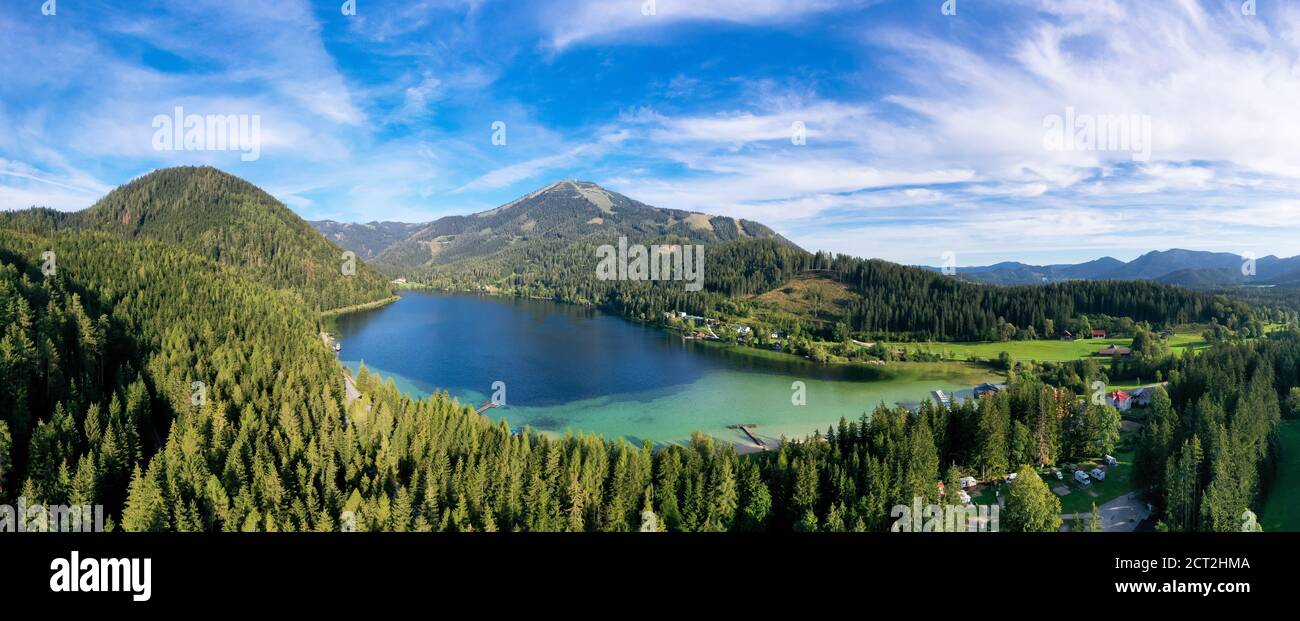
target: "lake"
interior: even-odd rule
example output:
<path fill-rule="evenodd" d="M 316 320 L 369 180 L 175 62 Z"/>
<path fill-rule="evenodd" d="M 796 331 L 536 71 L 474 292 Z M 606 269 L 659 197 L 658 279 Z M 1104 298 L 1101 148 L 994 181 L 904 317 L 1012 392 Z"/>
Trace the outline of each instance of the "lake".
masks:
<path fill-rule="evenodd" d="M 453 294 L 408 292 L 388 306 L 337 317 L 333 327 L 342 345 L 341 360 L 355 372 L 361 364 L 396 383 L 405 393 L 421 397 L 442 389 L 466 403 L 481 404 L 492 395 L 494 382 L 504 382 L 506 406 L 485 412 L 493 421 L 504 417 L 510 425 L 554 433 L 570 430 L 658 443 L 687 441 L 695 431 L 748 446 L 742 432 L 727 426 L 752 423 L 759 438 L 802 437 L 835 424 L 842 416 L 854 420 L 881 402 L 919 401 L 936 388 L 953 393 L 994 378 L 987 370 L 962 363 L 896 363 L 886 367 L 867 365 L 818 365 L 790 355 L 683 339 L 681 335 L 586 308 L 541 300 Z M 805 382 L 806 406 L 792 404 L 793 382 Z"/>

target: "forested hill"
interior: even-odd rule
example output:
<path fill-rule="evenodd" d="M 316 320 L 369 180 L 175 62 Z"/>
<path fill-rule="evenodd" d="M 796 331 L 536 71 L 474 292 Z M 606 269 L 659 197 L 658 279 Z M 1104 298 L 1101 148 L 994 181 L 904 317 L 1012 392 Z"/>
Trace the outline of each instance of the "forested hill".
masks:
<path fill-rule="evenodd" d="M 323 238 L 307 223 L 266 192 L 248 182 L 211 167 L 180 167 L 154 171 L 114 190 L 89 209 L 68 214 L 46 210 L 31 210 L 4 214 L 3 221 L 10 227 L 31 232 L 68 229 L 104 231 L 127 239 L 144 238 L 175 244 L 219 263 L 243 269 L 254 278 L 273 287 L 294 291 L 312 308 L 326 310 L 378 300 L 391 294 L 387 279 L 358 260 L 353 273 L 345 275 L 343 250 Z"/>
<path fill-rule="evenodd" d="M 903 337 L 924 340 L 1003 340 L 1020 337 L 1052 336 L 1082 316 L 1108 316 L 1161 326 L 1217 322 L 1233 329 L 1251 326 L 1254 333 L 1262 334 L 1261 314 L 1245 302 L 1178 287 L 1143 281 L 1074 281 L 1038 286 L 1006 287 L 976 284 L 922 269 L 907 267 L 883 261 L 820 254 L 813 259 L 813 266 L 848 286 L 862 297 L 848 304 L 847 315 L 850 328 L 874 337 Z"/>
<path fill-rule="evenodd" d="M 757 296 L 784 288 L 793 277 L 807 275 L 843 284 L 852 294 L 840 307 L 840 321 L 849 332 L 864 339 L 984 341 L 1055 336 L 1064 330 L 1077 328 L 1075 320 L 1085 316 L 1121 318 L 1163 327 L 1189 323 L 1217 322 L 1232 329 L 1250 326 L 1255 333 L 1262 332 L 1260 312 L 1245 303 L 1223 296 L 1145 281 L 1074 281 L 1049 285 L 1006 287 L 973 283 L 927 270 L 878 260 L 810 253 L 775 238 L 723 240 L 705 245 L 704 291 L 688 293 L 679 281 L 645 282 L 598 280 L 595 274 L 597 239 L 542 241 L 510 248 L 486 258 L 425 267 L 404 272 L 413 280 L 449 289 L 487 288 L 506 293 L 600 306 L 626 316 L 653 319 L 670 310 L 700 315 L 752 316 L 758 307 Z M 802 330 L 830 337 L 834 324 L 801 316 Z M 790 331 L 789 321 L 769 327 Z"/>

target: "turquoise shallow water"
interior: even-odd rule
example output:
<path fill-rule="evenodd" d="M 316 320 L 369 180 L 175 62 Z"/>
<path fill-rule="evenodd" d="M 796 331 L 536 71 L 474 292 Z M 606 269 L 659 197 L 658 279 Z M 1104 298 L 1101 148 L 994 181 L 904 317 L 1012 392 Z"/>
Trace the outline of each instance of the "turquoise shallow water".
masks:
<path fill-rule="evenodd" d="M 494 419 L 504 418 L 512 425 L 562 434 L 566 429 L 637 441 L 682 442 L 698 431 L 745 444 L 744 434 L 727 426 L 753 423 L 760 438 L 801 437 L 834 424 L 842 417 L 855 419 L 878 404 L 920 400 L 937 388 L 953 393 L 990 378 L 985 371 L 956 363 L 897 364 L 886 367 L 816 365 L 791 356 L 756 356 L 741 349 L 682 340 L 681 336 L 582 308 L 545 301 L 472 296 L 413 293 L 384 308 L 341 317 L 336 328 L 343 347 L 340 358 L 355 371 L 361 363 L 395 382 L 403 391 L 420 397 L 441 389 L 466 402 L 483 403 L 493 391 L 493 381 L 505 382 L 506 406 L 487 412 Z M 792 382 L 804 382 L 807 405 L 792 405 Z"/>

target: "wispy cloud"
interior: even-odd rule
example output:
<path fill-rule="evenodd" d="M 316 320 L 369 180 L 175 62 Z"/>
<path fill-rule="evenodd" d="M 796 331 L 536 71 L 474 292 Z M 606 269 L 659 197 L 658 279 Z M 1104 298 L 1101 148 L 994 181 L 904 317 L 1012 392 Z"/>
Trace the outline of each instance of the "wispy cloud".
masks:
<path fill-rule="evenodd" d="M 1282 254 L 1300 254 L 1300 150 L 1294 148 L 1300 129 L 1300 6 L 1260 2 L 1257 15 L 1243 15 L 1236 1 L 988 0 L 944 18 L 937 3 L 830 0 L 659 0 L 646 12 L 642 0 L 541 2 L 439 0 L 359 2 L 357 16 L 303 1 L 201 0 L 131 12 L 88 1 L 48 19 L 35 10 L 0 13 L 0 208 L 83 208 L 111 187 L 158 166 L 214 164 L 263 185 L 305 216 L 346 220 L 423 219 L 490 208 L 561 178 L 591 179 L 650 204 L 761 220 L 807 247 L 930 264 L 943 249 L 989 260 L 1133 255 L 1169 245 Z M 247 163 L 228 151 L 154 151 L 150 119 L 178 107 L 197 114 L 258 114 L 262 122 L 262 159 Z M 1150 121 L 1150 158 L 1108 148 L 1048 148 L 1045 121 L 1066 117 L 1133 117 Z M 507 123 L 508 145 L 491 144 L 495 121 Z"/>

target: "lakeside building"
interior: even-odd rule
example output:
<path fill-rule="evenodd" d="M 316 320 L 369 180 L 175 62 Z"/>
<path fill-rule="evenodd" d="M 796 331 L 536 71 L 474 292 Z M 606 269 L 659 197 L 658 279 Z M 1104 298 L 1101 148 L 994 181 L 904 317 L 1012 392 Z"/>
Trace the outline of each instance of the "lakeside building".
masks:
<path fill-rule="evenodd" d="M 1122 412 L 1130 411 L 1132 405 L 1132 397 L 1126 392 L 1122 390 L 1116 390 L 1107 394 L 1106 399 L 1107 403 Z"/>

